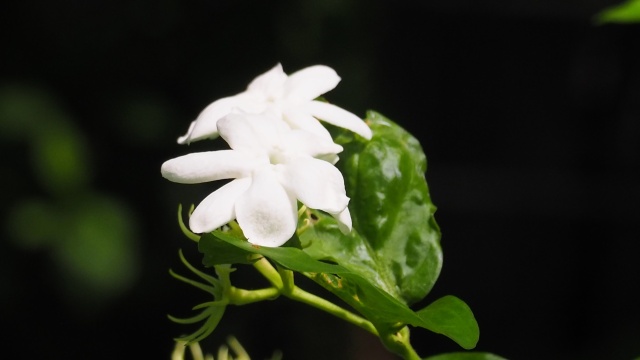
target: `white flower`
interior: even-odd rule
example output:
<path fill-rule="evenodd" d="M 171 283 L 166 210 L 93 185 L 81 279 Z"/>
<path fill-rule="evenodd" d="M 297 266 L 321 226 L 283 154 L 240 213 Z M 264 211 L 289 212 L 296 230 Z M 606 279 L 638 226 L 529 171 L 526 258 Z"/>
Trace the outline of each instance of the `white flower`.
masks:
<path fill-rule="evenodd" d="M 354 132 L 367 139 L 371 138 L 372 134 L 370 129 L 362 119 L 352 113 L 332 104 L 314 99 L 335 88 L 341 79 L 332 68 L 322 65 L 311 66 L 298 71 L 288 76 L 284 72 L 280 63 L 273 68 L 252 81 L 244 92 L 217 100 L 206 107 L 191 124 L 186 134 L 178 139 L 178 143 L 183 144 L 207 138 L 216 138 L 218 134 L 217 122 L 226 115 L 238 110 L 247 113 L 259 114 L 268 111 L 274 112 L 294 129 L 303 129 L 330 138 L 328 131 L 319 123 L 318 119 L 328 123 Z"/>
<path fill-rule="evenodd" d="M 351 218 L 347 207 L 349 199 L 346 195 L 342 174 L 333 164 L 338 159 L 337 154 L 342 151 L 342 147 L 316 134 L 301 130 L 292 130 L 283 122 L 269 115 L 231 114 L 217 121 L 221 137 L 230 145 L 231 149 L 207 152 L 193 153 L 166 161 L 161 168 L 162 175 L 171 181 L 190 184 L 226 179 L 234 179 L 209 195 L 196 207 L 189 220 L 189 228 L 196 233 L 210 232 L 231 221 L 236 219 L 248 241 L 256 245 L 272 247 L 280 246 L 292 237 L 297 228 L 298 214 L 297 200 L 310 208 L 325 211 L 337 219 L 341 231 L 348 233 L 351 229 Z"/>

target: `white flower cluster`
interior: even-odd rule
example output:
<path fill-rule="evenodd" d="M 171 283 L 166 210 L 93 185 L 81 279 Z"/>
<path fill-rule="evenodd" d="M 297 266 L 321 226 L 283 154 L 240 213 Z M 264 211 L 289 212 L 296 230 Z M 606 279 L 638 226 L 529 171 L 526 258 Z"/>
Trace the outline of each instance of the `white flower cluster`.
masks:
<path fill-rule="evenodd" d="M 332 68 L 321 65 L 307 67 L 288 76 L 279 64 L 270 70 L 254 79 L 243 93 L 217 100 L 207 106 L 191 124 L 186 134 L 178 139 L 178 143 L 185 144 L 202 139 L 222 137 L 232 149 L 189 154 L 166 161 L 161 168 L 162 176 L 173 182 L 189 184 L 228 179 L 234 179 L 208 196 L 196 207 L 189 220 L 189 228 L 196 233 L 210 232 L 235 219 L 250 243 L 261 246 L 274 247 L 283 245 L 296 232 L 298 217 L 298 201 L 310 208 L 325 211 L 336 219 L 342 232 L 351 232 L 351 219 L 342 173 L 334 166 L 343 147 L 334 143 L 328 131 L 318 120 L 352 131 L 367 139 L 372 137 L 371 131 L 364 121 L 355 115 L 330 103 L 315 99 L 338 85 L 340 78 Z"/>

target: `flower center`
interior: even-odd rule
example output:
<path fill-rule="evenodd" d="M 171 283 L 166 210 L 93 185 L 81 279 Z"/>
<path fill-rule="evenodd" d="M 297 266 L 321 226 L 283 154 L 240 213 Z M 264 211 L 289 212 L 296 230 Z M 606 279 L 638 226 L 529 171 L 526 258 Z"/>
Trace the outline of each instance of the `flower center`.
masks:
<path fill-rule="evenodd" d="M 286 163 L 290 156 L 288 152 L 280 146 L 276 145 L 270 150 L 269 155 L 269 159 L 271 164 L 281 164 Z"/>

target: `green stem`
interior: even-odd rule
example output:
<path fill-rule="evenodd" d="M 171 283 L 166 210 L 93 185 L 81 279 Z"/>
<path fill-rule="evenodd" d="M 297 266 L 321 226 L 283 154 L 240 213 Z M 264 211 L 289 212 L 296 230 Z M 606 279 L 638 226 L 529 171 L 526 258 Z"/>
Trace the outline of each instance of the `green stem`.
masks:
<path fill-rule="evenodd" d="M 265 300 L 272 300 L 276 298 L 280 295 L 280 290 L 273 287 L 255 290 L 247 290 L 235 287 L 231 287 L 229 293 L 229 303 L 235 305 L 244 305 Z"/>
<path fill-rule="evenodd" d="M 250 358 L 248 353 L 236 338 L 232 336 L 227 337 L 227 341 L 231 349 L 235 352 L 236 356 L 235 359 L 240 360 L 249 360 Z"/>
<path fill-rule="evenodd" d="M 380 337 L 382 341 L 386 348 L 395 353 L 399 355 L 405 360 L 418 360 L 422 359 L 413 348 L 410 341 L 410 331 L 408 327 L 409 326 L 405 326 L 395 333 L 386 334 Z"/>
<path fill-rule="evenodd" d="M 347 310 L 329 301 L 307 292 L 294 285 L 293 278 L 293 272 L 282 268 L 280 272 L 273 267 L 273 265 L 265 258 L 263 257 L 257 261 L 253 265 L 282 295 L 324 311 L 353 324 L 367 331 L 376 336 L 379 336 L 377 330 L 370 321 Z"/>
<path fill-rule="evenodd" d="M 283 284 L 282 293 L 286 295 L 292 293 L 294 288 L 295 288 L 294 281 L 294 274 L 292 270 L 290 270 L 280 267 L 282 266 L 277 266 L 277 268 L 278 272 L 281 277 Z"/>
<path fill-rule="evenodd" d="M 284 294 L 285 296 L 324 311 L 353 324 L 367 331 L 376 336 L 379 336 L 377 330 L 371 322 L 329 301 L 307 292 L 296 286 L 295 286 L 290 294 Z"/>
<path fill-rule="evenodd" d="M 261 257 L 260 259 L 253 263 L 254 268 L 256 268 L 276 289 L 281 290 L 283 289 L 283 280 L 278 272 L 265 257 Z"/>

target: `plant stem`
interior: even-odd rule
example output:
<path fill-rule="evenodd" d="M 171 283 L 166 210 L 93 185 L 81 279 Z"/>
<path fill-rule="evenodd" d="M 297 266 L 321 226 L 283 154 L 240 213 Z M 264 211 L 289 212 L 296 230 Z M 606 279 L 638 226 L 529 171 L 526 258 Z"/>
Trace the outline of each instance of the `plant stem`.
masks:
<path fill-rule="evenodd" d="M 249 355 L 244 348 L 237 339 L 233 336 L 228 336 L 227 341 L 230 347 L 236 354 L 236 355 L 235 359 L 240 360 L 248 360 L 250 359 Z"/>
<path fill-rule="evenodd" d="M 310 293 L 309 293 L 294 285 L 293 278 L 293 272 L 282 268 L 280 272 L 273 267 L 273 265 L 265 258 L 263 257 L 253 264 L 256 269 L 283 295 L 294 300 L 301 302 L 326 312 L 355 325 L 367 331 L 376 336 L 379 336 L 378 332 L 371 322 L 329 301 Z"/>
<path fill-rule="evenodd" d="M 390 333 L 380 337 L 382 341 L 386 348 L 395 353 L 399 355 L 406 360 L 418 360 L 422 359 L 413 348 L 410 341 L 410 331 L 408 327 L 409 326 L 405 326 L 398 331 L 394 333 Z"/>
<path fill-rule="evenodd" d="M 292 270 L 290 270 L 280 267 L 282 266 L 277 266 L 277 268 L 279 275 L 280 275 L 283 282 L 283 286 L 282 291 L 283 294 L 288 294 L 292 293 L 295 286 L 294 283 L 294 274 Z"/>
<path fill-rule="evenodd" d="M 256 268 L 276 289 L 281 290 L 283 289 L 283 280 L 278 272 L 265 257 L 260 258 L 260 259 L 253 263 L 254 268 Z"/>
<path fill-rule="evenodd" d="M 250 290 L 240 289 L 242 288 L 231 287 L 229 294 L 229 303 L 235 305 L 244 305 L 265 300 L 272 300 L 276 298 L 280 295 L 280 291 L 274 287 L 264 288 L 265 289 Z"/>
<path fill-rule="evenodd" d="M 324 311 L 353 324 L 367 331 L 376 336 L 379 336 L 377 330 L 371 322 L 329 301 L 307 292 L 296 286 L 294 286 L 293 291 L 289 294 L 283 294 L 292 299 L 296 300 Z"/>

